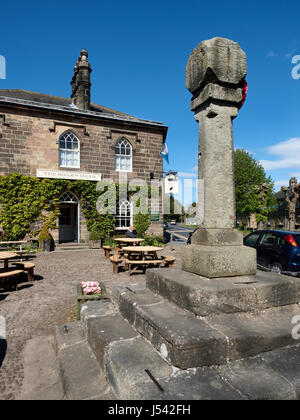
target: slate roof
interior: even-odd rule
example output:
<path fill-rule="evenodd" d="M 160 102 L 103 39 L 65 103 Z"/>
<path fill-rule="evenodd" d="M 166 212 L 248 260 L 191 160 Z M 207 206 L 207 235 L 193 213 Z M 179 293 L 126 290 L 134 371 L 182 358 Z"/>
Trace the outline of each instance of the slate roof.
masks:
<path fill-rule="evenodd" d="M 89 110 L 83 110 L 78 108 L 72 104 L 71 99 L 35 92 L 18 89 L 0 89 L 0 103 L 12 103 L 42 108 L 45 108 L 59 111 L 72 112 L 78 114 L 90 115 L 91 116 L 111 118 L 124 121 L 140 123 L 148 125 L 161 126 L 166 132 L 167 128 L 160 122 L 153 121 L 137 118 L 127 114 L 93 103 L 91 103 Z"/>

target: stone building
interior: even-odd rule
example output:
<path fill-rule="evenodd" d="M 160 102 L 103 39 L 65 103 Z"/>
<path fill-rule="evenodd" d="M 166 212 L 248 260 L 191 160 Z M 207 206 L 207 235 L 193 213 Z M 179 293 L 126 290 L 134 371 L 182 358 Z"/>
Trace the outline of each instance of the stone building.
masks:
<path fill-rule="evenodd" d="M 71 82 L 72 92 L 70 99 L 16 89 L 0 90 L 0 175 L 7 175 L 14 172 L 35 177 L 96 181 L 106 179 L 111 179 L 118 183 L 120 173 L 127 175 L 128 181 L 138 178 L 150 183 L 150 179 L 161 179 L 163 175 L 163 165 L 160 153 L 162 146 L 166 139 L 167 127 L 161 123 L 137 118 L 90 102 L 91 90 L 90 74 L 91 70 L 86 50 L 82 50 L 74 70 L 74 75 Z M 89 239 L 80 200 L 73 191 L 62 191 L 60 202 L 61 215 L 59 221 L 59 228 L 55 235 L 55 240 L 61 242 L 81 242 Z M 132 204 L 130 200 L 117 203 L 116 230 L 123 230 L 133 223 Z M 162 234 L 161 198 L 157 203 L 157 213 L 151 222 L 150 231 L 156 234 Z"/>

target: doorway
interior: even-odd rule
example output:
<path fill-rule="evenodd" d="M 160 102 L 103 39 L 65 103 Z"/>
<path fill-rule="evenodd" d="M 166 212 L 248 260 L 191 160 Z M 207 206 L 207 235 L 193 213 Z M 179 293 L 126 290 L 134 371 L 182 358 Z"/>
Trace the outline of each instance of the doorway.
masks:
<path fill-rule="evenodd" d="M 60 205 L 59 228 L 59 243 L 78 242 L 78 201 L 76 197 L 71 192 L 65 192 L 60 198 Z"/>

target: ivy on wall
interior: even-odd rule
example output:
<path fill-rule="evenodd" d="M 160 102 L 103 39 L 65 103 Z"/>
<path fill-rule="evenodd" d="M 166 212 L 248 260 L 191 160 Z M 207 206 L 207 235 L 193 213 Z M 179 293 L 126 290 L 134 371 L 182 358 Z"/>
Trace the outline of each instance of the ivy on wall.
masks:
<path fill-rule="evenodd" d="M 102 194 L 107 196 L 108 188 L 97 190 L 95 181 L 85 181 L 79 180 L 73 181 L 58 179 L 44 179 L 22 175 L 17 173 L 13 173 L 6 176 L 0 176 L 0 201 L 1 205 L 0 220 L 0 225 L 3 231 L 2 238 L 5 240 L 22 240 L 28 233 L 35 237 L 40 231 L 32 231 L 32 225 L 38 221 L 40 226 L 45 226 L 49 229 L 53 229 L 58 228 L 56 224 L 60 213 L 59 204 L 59 197 L 65 191 L 70 190 L 81 200 L 81 207 L 87 222 L 87 228 L 90 232 L 94 229 L 103 232 L 103 236 L 110 237 L 114 230 L 115 219 L 112 214 L 100 214 L 97 210 L 97 201 Z M 120 186 L 116 185 L 114 192 L 112 202 L 118 201 L 120 193 Z M 128 192 L 128 199 L 141 189 L 138 187 L 133 191 Z M 151 187 L 146 187 L 145 194 L 149 199 L 151 196 Z M 139 206 L 139 199 L 135 205 Z"/>
<path fill-rule="evenodd" d="M 56 223 L 60 213 L 59 206 L 59 198 L 62 193 L 67 190 L 73 191 L 82 202 L 82 208 L 87 221 L 87 227 L 90 232 L 94 224 L 99 223 L 107 223 L 104 227 L 107 231 L 113 229 L 114 219 L 113 215 L 98 215 L 96 208 L 96 202 L 101 192 L 96 191 L 96 182 L 90 181 L 72 181 L 56 179 L 43 179 L 26 176 L 17 173 L 13 173 L 7 176 L 0 176 L 0 200 L 1 206 L 0 219 L 0 223 L 3 233 L 2 237 L 6 240 L 19 240 L 24 238 L 26 234 L 31 234 L 35 235 L 39 232 L 32 232 L 31 225 L 36 222 L 46 225 L 49 229 L 53 229 L 57 228 Z"/>

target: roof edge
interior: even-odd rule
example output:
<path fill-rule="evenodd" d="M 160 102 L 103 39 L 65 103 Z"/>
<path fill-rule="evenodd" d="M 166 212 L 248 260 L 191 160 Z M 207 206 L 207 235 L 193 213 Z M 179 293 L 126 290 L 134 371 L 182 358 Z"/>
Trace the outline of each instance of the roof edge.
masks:
<path fill-rule="evenodd" d="M 6 104 L 21 105 L 26 106 L 30 108 L 40 108 L 46 110 L 51 110 L 71 114 L 77 114 L 88 117 L 93 117 L 101 119 L 107 119 L 119 121 L 124 121 L 128 123 L 133 123 L 153 126 L 164 129 L 164 131 L 169 128 L 160 122 L 132 117 L 126 114 L 116 114 L 86 110 L 83 110 L 60 105 L 56 105 L 39 102 L 32 101 L 21 99 L 2 96 L 0 94 L 0 104 Z"/>

